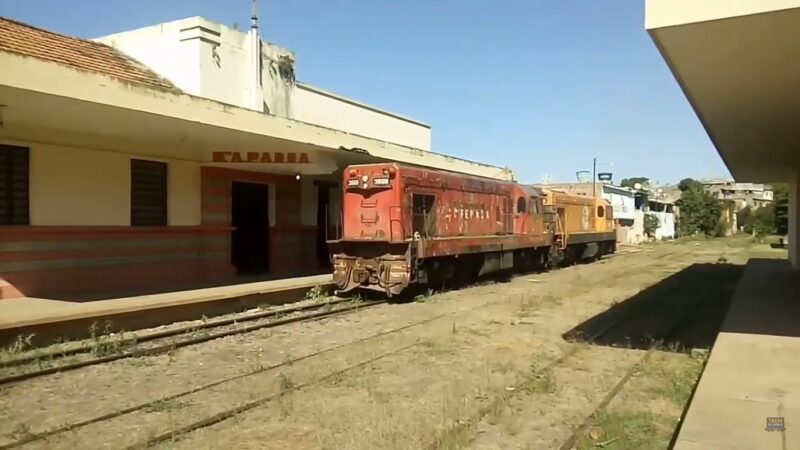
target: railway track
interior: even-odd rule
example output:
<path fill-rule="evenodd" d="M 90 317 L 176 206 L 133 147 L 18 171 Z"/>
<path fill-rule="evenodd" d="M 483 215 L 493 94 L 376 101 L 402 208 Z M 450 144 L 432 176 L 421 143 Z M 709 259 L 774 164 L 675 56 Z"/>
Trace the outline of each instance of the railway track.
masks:
<path fill-rule="evenodd" d="M 294 323 L 321 319 L 385 303 L 385 300 L 379 300 L 355 303 L 345 298 L 327 302 L 211 320 L 193 325 L 168 329 L 130 338 L 103 342 L 102 345 L 112 345 L 116 351 L 103 355 L 92 355 L 98 343 L 91 343 L 58 352 L 28 355 L 5 363 L 0 369 L 5 369 L 6 374 L 0 377 L 0 387 L 56 373 L 69 371 L 128 358 L 160 355 L 171 352 L 177 349 L 221 338 Z M 79 357 L 79 361 L 68 361 L 67 357 Z M 41 367 L 43 360 L 48 363 L 48 367 Z"/>
<path fill-rule="evenodd" d="M 701 304 L 706 291 L 702 291 L 699 296 L 697 292 L 692 293 L 692 297 L 697 297 L 683 314 L 672 323 L 669 328 L 646 352 L 640 360 L 629 368 L 623 377 L 595 410 L 572 434 L 569 439 L 559 450 L 571 449 L 576 439 L 591 423 L 591 417 L 597 412 L 603 409 L 612 401 L 634 374 L 635 370 L 645 363 L 660 348 L 657 343 L 666 342 L 681 329 L 683 325 L 697 307 Z M 288 393 L 287 391 L 262 397 L 246 404 L 197 421 L 191 424 L 161 434 L 152 438 L 145 443 L 133 445 L 125 449 L 129 450 L 147 448 L 166 442 L 177 439 L 196 430 L 210 426 L 267 403 Z M 398 353 L 412 347 L 417 344 L 412 344 L 381 355 L 369 360 L 326 375 L 321 378 L 299 385 L 290 392 L 307 387 L 348 371 Z M 636 322 L 637 316 L 625 321 L 614 321 L 589 337 L 589 341 L 594 341 L 603 337 L 627 323 Z M 540 370 L 543 373 L 561 364 L 574 355 L 581 351 L 578 347 L 574 347 Z M 672 251 L 652 258 L 661 259 L 674 255 L 687 255 L 689 251 Z M 673 292 L 680 288 L 674 283 L 659 292 L 660 295 Z M 480 412 L 479 421 L 490 411 L 486 408 Z M 445 314 L 423 321 L 426 323 L 440 318 L 449 314 Z M 645 308 L 636 312 L 649 313 Z M 489 302 L 485 307 L 499 302 Z M 522 389 L 514 389 L 513 393 L 518 392 Z M 435 444 L 430 448 L 439 448 Z M 413 324 L 407 327 L 419 325 Z"/>
<path fill-rule="evenodd" d="M 627 370 L 625 374 L 598 406 L 570 436 L 558 450 L 572 450 L 579 436 L 588 429 L 591 424 L 591 419 L 594 415 L 607 407 L 633 375 L 637 368 L 641 367 L 657 351 L 658 347 L 653 346 L 634 364 Z M 559 357 L 537 370 L 537 374 L 543 374 L 548 372 L 559 366 L 575 355 L 583 351 L 577 347 L 571 347 Z M 461 424 L 462 427 L 476 426 L 492 410 L 488 407 L 481 410 L 477 416 L 472 421 Z M 437 450 L 441 447 L 438 440 L 430 444 L 427 448 L 429 450 Z M 511 392 L 521 392 L 521 386 L 516 386 Z M 594 337 L 600 338 L 605 332 Z M 681 326 L 675 326 L 676 332 Z M 605 331 L 610 332 L 611 328 Z"/>
<path fill-rule="evenodd" d="M 73 369 L 129 357 L 159 355 L 159 349 L 150 349 L 141 354 L 132 354 L 135 352 L 125 352 L 119 355 L 110 355 L 100 358 L 53 367 L 39 368 L 27 376 L 21 373 L 10 373 L 12 368 L 29 365 L 41 365 L 44 360 L 49 367 L 54 359 L 63 360 L 69 357 L 94 353 L 98 348 L 98 344 L 104 347 L 112 347 L 117 350 L 127 350 L 145 343 L 202 331 L 215 328 L 220 328 L 263 319 L 273 319 L 278 317 L 336 305 L 349 302 L 349 299 L 338 299 L 322 304 L 313 304 L 248 314 L 239 314 L 185 326 L 166 329 L 143 334 L 132 333 L 127 337 L 121 336 L 116 339 L 108 339 L 101 342 L 86 342 L 76 345 L 64 345 L 45 351 L 32 351 L 12 359 L 0 362 L 0 386 L 29 378 Z M 674 251 L 652 258 L 654 259 L 664 258 L 679 252 Z M 199 343 L 209 339 L 194 339 L 191 343 Z M 609 258 L 625 255 L 626 253 L 608 255 Z M 529 272 L 519 276 L 530 276 Z M 213 336 L 212 339 L 225 336 Z"/>
<path fill-rule="evenodd" d="M 403 326 L 315 352 L 282 362 L 205 384 L 182 392 L 152 400 L 76 422 L 70 423 L 44 431 L 29 433 L 16 441 L 0 445 L 0 450 L 18 447 L 88 426 L 147 409 L 155 405 L 175 400 L 231 382 L 288 366 L 294 363 L 328 353 L 362 342 L 392 334 L 431 322 L 464 311 L 456 311 L 435 316 Z M 249 326 L 206 335 L 191 339 L 179 345 L 172 343 L 168 345 L 128 352 L 118 355 L 112 355 L 114 359 L 96 358 L 94 364 L 106 362 L 117 359 L 162 353 L 183 346 L 191 345 L 222 337 L 290 323 L 326 317 L 379 304 L 386 301 L 367 302 L 340 308 L 331 307 L 346 302 L 346 300 L 339 300 L 321 305 L 306 305 L 302 307 L 266 312 L 251 320 L 275 318 L 294 312 L 312 312 L 303 316 L 274 320 L 264 323 L 257 323 Z M 202 428 L 210 426 L 275 400 L 282 396 L 403 351 L 418 344 L 410 344 L 315 379 L 295 386 L 288 390 L 260 397 L 245 404 L 229 409 L 157 435 L 144 442 L 139 443 L 128 448 L 150 447 L 182 436 Z M 176 336 L 187 332 L 196 331 L 197 327 L 183 327 L 181 332 L 174 330 L 165 330 L 148 340 L 155 341 L 161 338 Z M 209 321 L 206 329 L 222 323 L 229 325 L 240 323 L 242 319 L 225 318 L 218 321 Z M 32 373 L 13 381 L 17 382 L 60 371 L 58 368 L 49 368 L 46 373 Z M 575 352 L 571 352 L 552 362 L 547 368 L 551 368 L 561 363 Z M 502 300 L 478 305 L 474 309 L 502 302 Z M 313 311 L 323 307 L 332 308 L 329 311 Z M 92 364 L 85 362 L 79 367 L 85 367 Z M 602 333 L 609 332 L 610 328 Z"/>
<path fill-rule="evenodd" d="M 314 303 L 296 307 L 274 309 L 253 313 L 243 313 L 235 314 L 185 326 L 170 328 L 153 332 L 134 333 L 129 337 L 120 336 L 114 343 L 123 346 L 145 342 L 165 337 L 174 336 L 194 331 L 217 326 L 221 326 L 285 314 L 289 314 L 319 308 L 321 303 Z M 46 351 L 33 351 L 0 363 L 0 369 L 31 363 L 44 357 L 63 357 L 92 352 L 94 348 L 94 342 L 76 342 L 72 345 L 66 344 L 51 348 Z M 324 302 L 325 305 L 333 305 L 346 302 L 348 299 L 336 299 Z"/>
<path fill-rule="evenodd" d="M 622 377 L 606 395 L 598 405 L 570 435 L 562 444 L 558 450 L 570 450 L 574 448 L 580 436 L 588 430 L 592 423 L 592 418 L 607 408 L 610 403 L 614 400 L 633 376 L 636 371 L 646 364 L 655 352 L 659 349 L 659 345 L 652 345 L 637 362 L 631 365 Z M 689 306 L 670 326 L 660 337 L 659 343 L 669 342 L 682 328 L 692 315 L 701 305 L 704 298 L 709 294 L 710 290 L 705 288 Z M 620 322 L 616 322 L 602 332 L 603 336 L 619 326 Z"/>
<path fill-rule="evenodd" d="M 683 304 L 684 309 L 656 339 L 651 339 L 651 344 L 642 357 L 629 367 L 621 378 L 586 419 L 573 431 L 568 439 L 560 446 L 558 450 L 572 450 L 575 446 L 578 439 L 591 425 L 591 419 L 609 405 L 632 377 L 638 368 L 642 367 L 661 347 L 662 343 L 670 342 L 675 335 L 680 332 L 692 316 L 702 305 L 711 288 L 706 288 L 699 292 L 690 293 L 690 301 Z M 649 309 L 645 307 L 638 307 L 633 311 L 634 315 L 624 320 L 613 320 L 590 335 L 580 337 L 584 342 L 591 343 L 601 340 L 613 332 L 622 328 L 627 324 L 635 323 L 643 316 L 650 316 L 664 312 L 668 309 L 677 305 L 669 303 L 663 312 L 658 310 L 662 308 Z M 564 363 L 577 354 L 585 351 L 582 347 L 574 346 L 568 349 L 558 357 L 537 370 L 534 375 L 545 374 Z M 491 405 L 481 409 L 475 417 L 458 425 L 459 428 L 466 428 L 475 426 L 483 420 L 492 410 Z M 659 291 L 656 295 L 663 295 L 674 292 L 681 288 L 679 284 L 673 283 Z M 441 448 L 438 438 L 426 446 L 427 450 L 437 450 Z M 507 395 L 512 396 L 517 392 L 523 391 L 523 385 L 514 387 Z M 678 252 L 672 252 L 664 255 L 659 255 L 659 259 Z M 509 399 L 503 398 L 504 403 Z"/>
<path fill-rule="evenodd" d="M 153 406 L 178 399 L 219 386 L 249 377 L 265 373 L 350 346 L 378 338 L 394 334 L 429 323 L 452 314 L 444 313 L 419 321 L 314 352 L 271 365 L 219 380 L 171 395 L 159 398 L 78 422 L 69 423 L 56 428 L 36 433 L 31 433 L 19 440 L 6 444 L 0 445 L 0 450 L 10 449 L 41 440 L 66 432 L 70 432 L 89 425 L 109 420 L 149 408 Z M 200 428 L 206 427 L 254 408 L 286 394 L 326 380 L 343 373 L 395 354 L 419 344 L 413 343 L 382 354 L 368 360 L 355 364 L 308 382 L 300 384 L 284 392 L 268 395 L 228 410 L 219 413 L 149 439 L 146 443 L 139 443 L 129 448 L 135 448 L 148 447 L 166 440 L 172 439 Z"/>
<path fill-rule="evenodd" d="M 243 314 L 215 319 L 180 327 L 171 328 L 143 334 L 132 334 L 128 337 L 121 336 L 116 339 L 106 339 L 44 351 L 34 351 L 0 364 L 0 387 L 55 373 L 64 372 L 133 357 L 154 356 L 171 352 L 177 349 L 225 337 L 306 320 L 319 319 L 360 308 L 372 306 L 386 301 L 367 302 L 335 309 L 327 309 L 351 301 L 347 299 L 339 299 L 319 304 L 314 304 L 248 314 Z M 282 318 L 282 317 L 307 312 L 308 314 L 297 317 Z M 253 324 L 242 326 L 241 324 L 250 322 Z M 675 252 L 659 256 L 664 257 Z"/>
<path fill-rule="evenodd" d="M 288 394 L 325 381 L 361 367 L 367 366 L 382 359 L 395 355 L 420 344 L 416 342 L 400 347 L 360 362 L 335 371 L 318 378 L 296 385 L 292 389 L 270 394 L 233 408 L 225 410 L 214 415 L 190 423 L 182 427 L 165 432 L 151 438 L 144 443 L 127 446 L 124 450 L 133 450 L 151 447 L 161 443 L 177 439 L 193 431 L 213 425 L 273 401 Z"/>
<path fill-rule="evenodd" d="M 65 424 L 61 426 L 40 432 L 32 432 L 13 442 L 0 445 L 0 450 L 11 449 L 53 437 L 63 433 L 75 431 L 83 427 L 113 419 L 147 409 L 156 405 L 172 401 L 219 386 L 249 377 L 268 372 L 357 344 L 385 336 L 394 334 L 463 312 L 463 309 L 437 315 L 399 327 L 388 330 L 271 365 L 219 380 L 171 395 L 162 397 L 80 421 Z M 212 425 L 274 400 L 282 396 L 325 380 L 400 352 L 418 344 L 414 343 L 340 370 L 311 381 L 296 386 L 285 392 L 265 396 L 247 403 L 202 419 L 182 427 L 165 432 L 151 438 L 146 443 L 139 443 L 129 447 L 131 449 L 149 447 L 168 440 L 174 439 L 198 429 Z M 502 299 L 481 304 L 467 309 L 471 310 L 498 304 L 508 300 Z M 368 304 L 386 303 L 382 299 Z"/>

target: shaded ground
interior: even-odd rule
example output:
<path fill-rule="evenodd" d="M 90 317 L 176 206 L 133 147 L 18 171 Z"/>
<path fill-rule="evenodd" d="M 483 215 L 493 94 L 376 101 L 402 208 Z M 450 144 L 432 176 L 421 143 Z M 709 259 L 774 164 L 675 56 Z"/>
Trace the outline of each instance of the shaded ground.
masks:
<path fill-rule="evenodd" d="M 589 418 L 588 427 L 575 438 L 577 448 L 666 448 L 702 367 L 703 359 L 675 351 L 658 351 L 642 364 L 647 339 L 680 320 L 682 324 L 670 336 L 664 350 L 710 346 L 742 266 L 749 256 L 785 257 L 785 252 L 737 238 L 651 245 L 595 263 L 421 298 L 416 303 L 382 306 L 314 323 L 303 323 L 226 338 L 155 357 L 126 360 L 52 376 L 0 390 L 0 446 L 55 428 L 236 376 L 257 373 L 165 401 L 131 413 L 30 442 L 22 448 L 122 448 L 151 441 L 152 446 L 167 448 L 284 448 L 311 449 L 442 448 L 543 449 L 558 448 Z M 247 410 L 176 436 L 168 433 L 244 405 Z M 634 374 L 605 409 L 596 409 L 623 376 L 635 366 Z M 268 371 L 263 368 L 326 349 L 330 351 Z M 613 327 L 592 345 L 585 337 Z"/>
<path fill-rule="evenodd" d="M 599 345 L 644 349 L 652 347 L 657 336 L 665 341 L 660 343 L 673 350 L 712 347 L 717 331 L 728 308 L 737 283 L 743 272 L 745 266 L 718 262 L 714 263 L 695 263 L 646 288 L 635 295 L 580 324 L 565 334 L 564 338 L 571 341 L 587 340 Z"/>

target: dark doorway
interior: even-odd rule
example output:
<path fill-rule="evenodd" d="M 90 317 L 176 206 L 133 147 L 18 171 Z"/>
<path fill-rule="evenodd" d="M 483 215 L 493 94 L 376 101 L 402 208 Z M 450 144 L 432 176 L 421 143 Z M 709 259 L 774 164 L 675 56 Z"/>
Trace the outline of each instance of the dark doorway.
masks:
<path fill-rule="evenodd" d="M 239 182 L 233 182 L 232 189 L 231 221 L 234 230 L 232 234 L 231 253 L 232 263 L 236 268 L 238 274 L 255 274 L 267 272 L 269 268 L 269 191 L 269 185 Z"/>
<path fill-rule="evenodd" d="M 328 236 L 327 235 L 329 220 L 329 216 L 334 213 L 330 209 L 330 193 L 328 185 L 317 185 L 317 230 L 316 247 L 318 260 L 320 267 L 330 267 L 329 251 L 327 243 Z"/>

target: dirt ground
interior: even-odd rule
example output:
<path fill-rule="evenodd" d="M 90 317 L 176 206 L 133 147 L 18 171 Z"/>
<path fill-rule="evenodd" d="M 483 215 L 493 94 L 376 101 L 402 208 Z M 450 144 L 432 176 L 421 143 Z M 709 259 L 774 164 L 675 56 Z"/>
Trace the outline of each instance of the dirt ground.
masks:
<path fill-rule="evenodd" d="M 411 303 L 384 305 L 317 322 L 299 323 L 216 340 L 155 357 L 128 359 L 45 377 L 0 389 L 0 448 L 59 427 L 67 430 L 24 444 L 19 448 L 125 448 L 139 446 L 194 449 L 517 449 L 559 449 L 577 429 L 574 448 L 656 449 L 668 446 L 705 360 L 690 348 L 710 346 L 742 266 L 749 257 L 785 257 L 785 252 L 741 238 L 651 244 L 629 249 L 601 261 L 543 273 L 517 276 L 509 282 L 489 282 L 458 291 L 424 296 Z M 693 312 L 655 353 L 635 344 L 655 329 L 667 329 L 690 303 Z M 609 323 L 631 324 L 616 328 L 609 341 L 596 344 L 564 337 L 566 333 L 607 328 Z M 630 370 L 632 375 L 605 408 L 597 409 Z M 134 411 L 99 421 L 104 416 L 128 408 Z M 135 406 L 161 399 L 141 409 Z"/>

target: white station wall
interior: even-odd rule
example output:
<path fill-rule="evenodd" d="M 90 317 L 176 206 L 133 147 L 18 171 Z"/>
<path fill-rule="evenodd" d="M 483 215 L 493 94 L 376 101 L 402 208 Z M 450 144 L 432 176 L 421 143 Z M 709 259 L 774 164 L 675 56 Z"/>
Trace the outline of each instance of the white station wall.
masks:
<path fill-rule="evenodd" d="M 36 143 L 3 141 L 7 144 L 30 148 L 30 172 L 29 176 L 30 222 L 32 226 L 130 226 L 130 160 L 138 158 L 168 162 L 168 224 L 172 226 L 195 226 L 200 224 L 201 207 L 200 168 L 199 163 L 139 156 L 130 154 Z"/>

